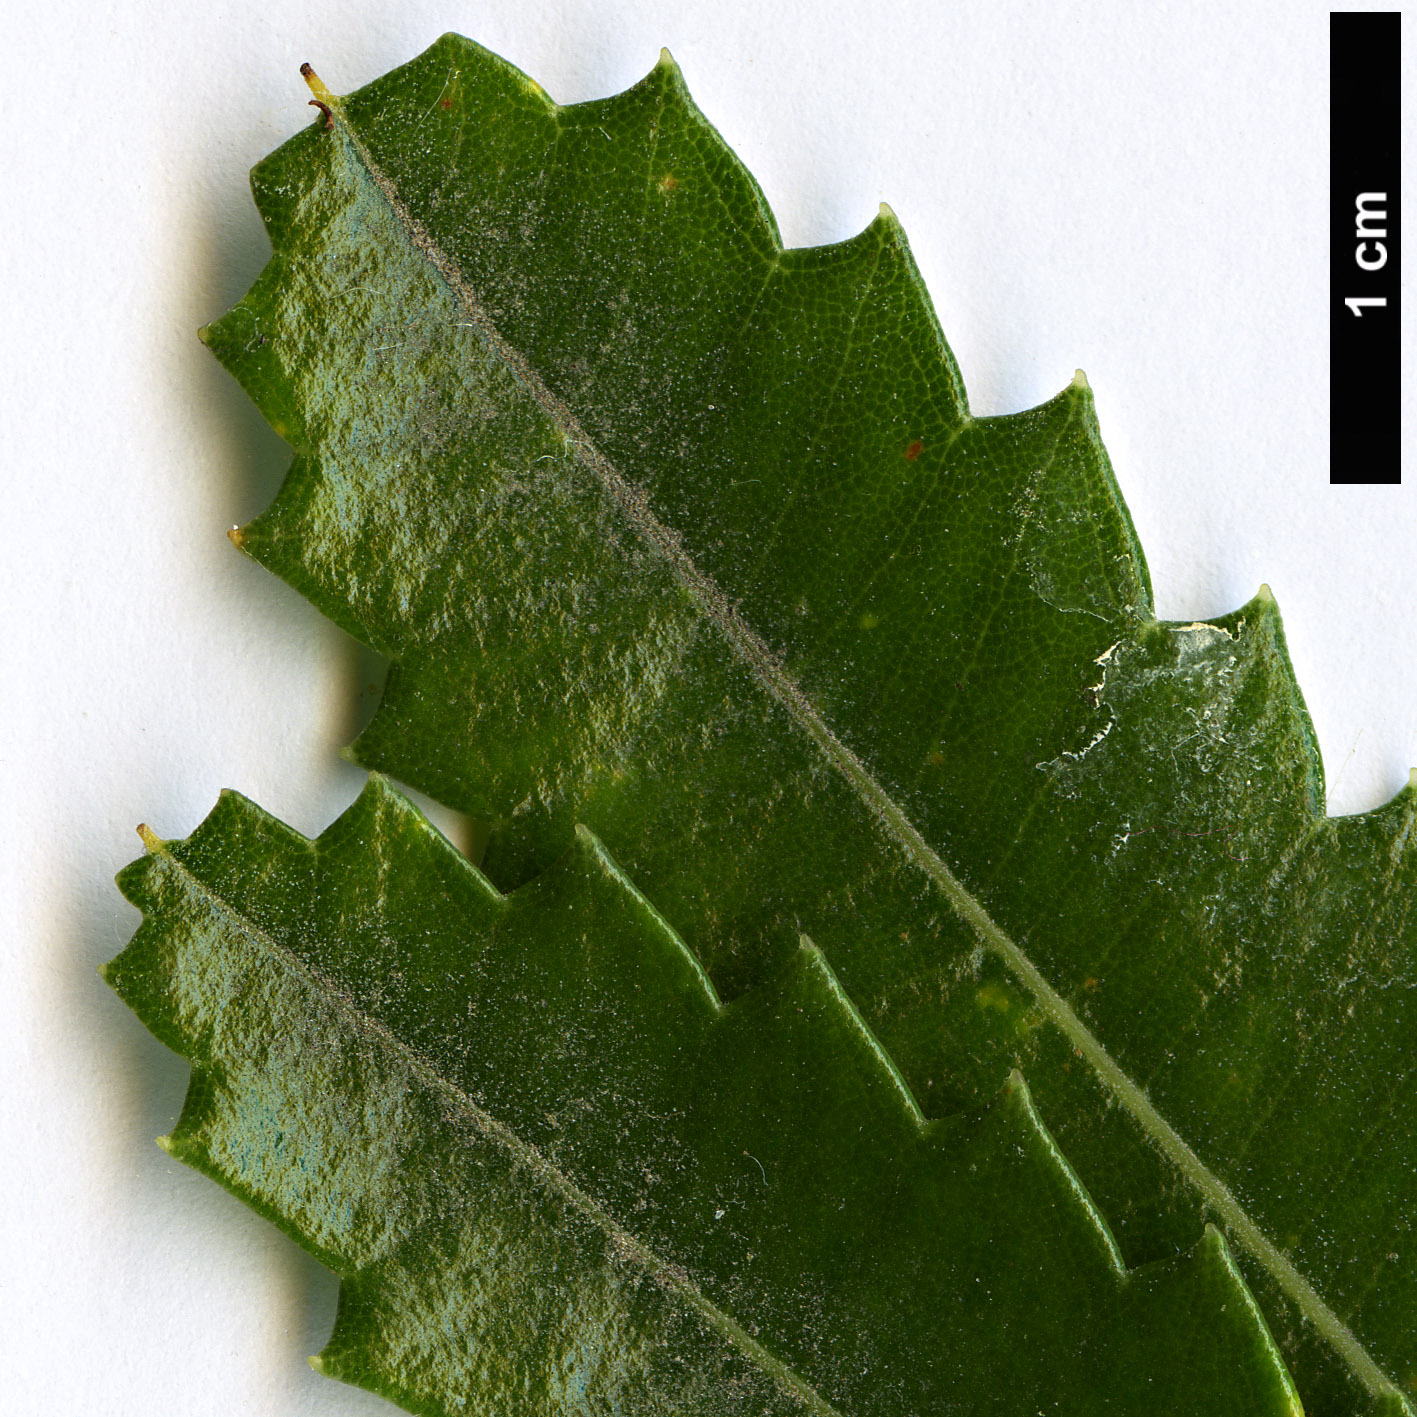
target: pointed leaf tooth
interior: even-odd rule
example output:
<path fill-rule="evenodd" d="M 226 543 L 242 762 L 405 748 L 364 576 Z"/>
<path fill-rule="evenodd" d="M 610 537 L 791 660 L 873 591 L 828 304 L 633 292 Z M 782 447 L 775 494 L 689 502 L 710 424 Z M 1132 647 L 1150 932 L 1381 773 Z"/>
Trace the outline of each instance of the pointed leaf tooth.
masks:
<path fill-rule="evenodd" d="M 1236 610 L 1207 623 L 1231 635 L 1245 647 L 1245 655 L 1258 666 L 1250 671 L 1257 679 L 1262 665 L 1263 680 L 1248 691 L 1258 702 L 1259 730 L 1268 734 L 1274 745 L 1272 750 L 1282 767 L 1292 763 L 1291 775 L 1300 780 L 1310 814 L 1323 820 L 1325 804 L 1324 771 L 1316 734 L 1292 665 L 1278 602 L 1268 586 L 1263 584 L 1255 596 Z M 1186 632 L 1179 626 L 1170 626 L 1177 634 Z"/>
<path fill-rule="evenodd" d="M 312 1369 L 324 1376 L 355 1385 L 377 1390 L 380 1377 L 371 1360 L 370 1343 L 370 1323 L 357 1275 L 352 1275 L 341 1280 L 334 1325 L 330 1336 L 318 1353 L 309 1357 L 307 1361 Z"/>
<path fill-rule="evenodd" d="M 1081 1249 L 1074 1251 L 1074 1262 L 1081 1268 L 1090 1264 L 1099 1267 L 1120 1278 L 1126 1274 L 1126 1264 L 1107 1221 L 1039 1115 L 1023 1073 L 1015 1067 L 991 1106 L 991 1111 L 999 1111 L 1026 1140 L 1015 1148 L 1021 1151 L 1026 1146 L 1046 1173 L 1060 1208 L 1074 1207 L 1078 1218 L 1077 1233 L 1083 1237 Z"/>
<path fill-rule="evenodd" d="M 1142 1367 L 1125 1356 L 1138 1335 L 1152 1325 L 1169 1323 L 1194 1343 L 1181 1359 L 1200 1383 L 1225 1381 L 1242 1394 L 1245 1407 L 1303 1417 L 1303 1406 L 1255 1301 L 1237 1269 L 1221 1232 L 1210 1224 L 1189 1253 L 1141 1267 L 1127 1277 L 1121 1320 L 1110 1335 L 1108 1360 L 1120 1371 L 1136 1374 L 1141 1383 L 1126 1395 L 1141 1405 L 1158 1398 L 1166 1400 Z M 1200 1310 L 1214 1317 L 1202 1334 L 1185 1321 Z"/>
<path fill-rule="evenodd" d="M 663 974 L 674 994 L 683 1000 L 686 1007 L 716 1016 L 722 1007 L 717 991 L 697 958 L 649 900 L 639 890 L 597 836 L 585 824 L 577 824 L 573 846 L 556 868 L 542 877 L 542 882 L 574 869 L 576 880 L 584 881 L 593 874 L 614 892 L 620 910 L 631 909 L 643 925 L 646 935 L 656 941 L 654 951 L 668 967 Z"/>
<path fill-rule="evenodd" d="M 909 1136 L 925 1127 L 925 1119 L 902 1076 L 844 990 L 822 951 L 804 935 L 796 951 L 777 975 L 733 1005 L 737 1030 L 744 1032 L 774 1031 L 773 1050 L 784 1054 L 795 1046 L 792 1036 L 800 1034 L 814 1050 L 826 1046 L 859 1081 L 872 1114 L 861 1118 L 860 1125 L 882 1140 L 888 1135 Z M 797 1073 L 803 1067 L 782 1070 Z"/>
<path fill-rule="evenodd" d="M 152 900 L 153 883 L 150 878 L 153 869 L 149 864 L 152 856 L 144 856 L 132 862 L 120 870 L 115 876 L 115 882 L 124 898 L 141 910 L 146 908 L 145 902 Z"/>
<path fill-rule="evenodd" d="M 308 445 L 309 433 L 298 400 L 292 397 L 287 373 L 290 363 L 291 337 L 280 292 L 283 283 L 290 279 L 290 259 L 277 253 L 272 258 L 242 300 L 227 313 L 203 327 L 199 334 L 204 344 L 240 384 L 278 435 L 297 450 Z"/>

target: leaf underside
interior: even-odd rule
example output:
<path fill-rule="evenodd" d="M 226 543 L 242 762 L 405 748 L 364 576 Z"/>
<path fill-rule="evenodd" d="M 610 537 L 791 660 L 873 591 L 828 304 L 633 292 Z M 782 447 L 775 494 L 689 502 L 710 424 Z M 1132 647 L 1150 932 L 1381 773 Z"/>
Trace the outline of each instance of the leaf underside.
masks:
<path fill-rule="evenodd" d="M 315 843 L 302 838 L 231 793 L 185 843 L 159 843 L 119 881 L 148 919 L 107 977 L 156 1033 L 193 1062 L 192 1089 L 167 1149 L 282 1225 L 342 1277 L 339 1321 L 317 1366 L 422 1412 L 834 1413 L 1059 1412 L 1290 1413 L 1299 1410 L 1286 1371 L 1218 1232 L 1210 1229 L 1189 1255 L 1125 1275 L 1110 1234 L 1036 1116 L 1021 1078 L 978 1112 L 928 1124 L 815 948 L 804 943 L 776 977 L 724 1007 L 695 959 L 587 832 L 538 880 L 504 897 L 379 778 Z"/>
<path fill-rule="evenodd" d="M 1020 1070 L 1041 1120 L 1134 1266 L 1177 1254 L 1223 1269 L 1220 1227 L 1313 1412 L 1410 1411 L 1398 1389 L 1417 1391 L 1413 1063 L 1415 790 L 1360 818 L 1324 818 L 1321 765 L 1268 592 L 1214 623 L 1161 624 L 1081 378 L 1037 410 L 976 420 L 900 232 L 889 212 L 840 246 L 785 252 L 758 188 L 695 108 L 669 60 L 620 97 L 562 109 L 515 69 L 454 35 L 416 60 L 346 99 L 255 169 L 253 187 L 275 254 L 248 296 L 203 336 L 297 453 L 281 495 L 238 542 L 393 663 L 382 703 L 353 756 L 491 824 L 484 870 L 502 891 L 540 881 L 588 825 L 728 998 L 777 998 L 808 934 L 928 1115 L 1021 1116 Z"/>

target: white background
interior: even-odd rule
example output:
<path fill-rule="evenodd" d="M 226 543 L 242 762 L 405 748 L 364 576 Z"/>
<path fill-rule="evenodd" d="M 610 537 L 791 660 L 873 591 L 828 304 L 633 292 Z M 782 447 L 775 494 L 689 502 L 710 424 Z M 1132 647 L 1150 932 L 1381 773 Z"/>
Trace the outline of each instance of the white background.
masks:
<path fill-rule="evenodd" d="M 1363 463 L 1361 429 L 1330 445 L 1328 430 L 1327 6 L 1277 0 L 1167 4 L 909 0 L 547 0 L 287 0 L 280 5 L 46 1 L 8 19 L 0 83 L 3 129 L 0 465 L 5 484 L 3 759 L 0 1014 L 0 1412 L 371 1413 L 391 1410 L 306 1368 L 333 1318 L 334 1281 L 273 1230 L 151 1144 L 176 1119 L 186 1068 L 154 1042 L 95 975 L 137 923 L 110 877 L 139 851 L 135 823 L 184 836 L 229 784 L 312 834 L 354 797 L 362 776 L 337 758 L 378 668 L 285 587 L 235 553 L 223 532 L 261 509 L 277 485 L 286 455 L 193 333 L 237 298 L 262 266 L 266 243 L 246 191 L 246 169 L 311 117 L 297 65 L 308 58 L 335 91 L 351 91 L 456 28 L 512 59 L 562 102 L 609 95 L 641 77 L 667 43 L 701 106 L 760 179 L 791 245 L 849 236 L 887 199 L 903 221 L 980 414 L 1015 410 L 1052 396 L 1081 364 L 1094 387 L 1105 437 L 1149 558 L 1161 616 L 1190 619 L 1232 610 L 1267 580 L 1277 597 L 1326 760 L 1334 811 L 1371 809 L 1401 786 L 1417 756 L 1417 464 L 1406 488 L 1328 486 L 1329 463 Z"/>

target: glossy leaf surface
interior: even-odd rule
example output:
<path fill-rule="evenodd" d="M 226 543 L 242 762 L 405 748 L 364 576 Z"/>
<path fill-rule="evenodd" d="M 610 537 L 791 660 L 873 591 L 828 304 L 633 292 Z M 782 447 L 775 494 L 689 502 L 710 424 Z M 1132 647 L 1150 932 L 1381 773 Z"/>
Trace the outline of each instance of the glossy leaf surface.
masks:
<path fill-rule="evenodd" d="M 724 1008 L 696 960 L 586 832 L 550 872 L 504 897 L 403 799 L 378 780 L 313 844 L 230 793 L 186 842 L 159 843 L 119 879 L 147 920 L 107 977 L 150 1027 L 194 1064 L 189 1099 L 166 1148 L 267 1214 L 339 1273 L 343 1282 L 337 1328 L 316 1366 L 422 1412 L 770 1414 L 1059 1413 L 1294 1414 L 1298 1404 L 1270 1336 L 1215 1229 L 1186 1256 L 1125 1275 L 1110 1234 L 1037 1118 L 1019 1077 L 979 1112 L 928 1124 L 816 950 L 804 942 L 777 976 Z"/>
<path fill-rule="evenodd" d="M 485 870 L 505 890 L 534 878 L 589 824 L 729 996 L 775 976 L 810 934 L 930 1115 L 986 1103 L 1019 1067 L 1045 1121 L 1135 1264 L 1190 1249 L 1208 1217 L 1224 1230 L 1315 1413 L 1394 1408 L 1417 1386 L 1417 1212 L 1413 789 L 1365 817 L 1325 819 L 1321 767 L 1268 594 L 1212 624 L 1157 623 L 1144 567 L 1079 378 L 1052 402 L 1013 417 L 974 419 L 899 229 L 888 212 L 840 247 L 784 252 L 759 191 L 692 104 L 668 60 L 621 97 L 562 109 L 508 64 L 453 36 L 349 99 L 258 167 L 252 181 L 275 251 L 256 287 L 206 338 L 297 452 L 278 501 L 239 537 L 245 549 L 394 661 L 383 703 L 354 755 L 492 824 Z"/>

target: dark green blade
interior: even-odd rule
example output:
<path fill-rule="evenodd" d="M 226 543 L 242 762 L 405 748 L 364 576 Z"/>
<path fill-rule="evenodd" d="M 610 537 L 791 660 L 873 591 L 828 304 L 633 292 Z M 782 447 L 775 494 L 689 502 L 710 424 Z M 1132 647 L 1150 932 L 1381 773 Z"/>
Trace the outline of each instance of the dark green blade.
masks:
<path fill-rule="evenodd" d="M 1107 1228 L 1038 1119 L 1020 1077 L 979 1111 L 928 1124 L 816 949 L 804 943 L 777 976 L 725 1008 L 694 958 L 588 833 L 544 876 L 505 898 L 380 779 L 314 843 L 230 793 L 186 842 L 157 842 L 119 881 L 146 921 L 106 977 L 156 1034 L 194 1063 L 188 1102 L 166 1149 L 238 1194 L 337 1271 L 343 1282 L 337 1328 L 316 1366 L 422 1412 L 769 1414 L 1101 1413 L 1296 1414 L 1297 1399 L 1258 1310 L 1213 1228 L 1187 1256 L 1125 1274 Z"/>
<path fill-rule="evenodd" d="M 1214 625 L 1161 625 L 1081 379 L 1038 410 L 974 420 L 899 229 L 888 213 L 840 247 L 783 252 L 758 189 L 691 103 L 670 61 L 619 98 L 562 109 L 504 62 L 453 36 L 347 100 L 257 168 L 252 181 L 276 251 L 269 269 L 206 338 L 298 452 L 281 496 L 243 535 L 245 549 L 394 661 L 384 701 L 355 756 L 494 824 L 486 870 L 505 888 L 529 879 L 567 848 L 578 820 L 597 832 L 728 994 L 773 975 L 809 932 L 928 1107 L 979 1105 L 1022 1067 L 1044 1118 L 1136 1262 L 1189 1247 L 1209 1217 L 1227 1232 L 1316 1413 L 1349 1411 L 1417 1387 L 1417 1242 L 1413 789 L 1365 817 L 1326 821 L 1318 756 L 1268 595 Z"/>

